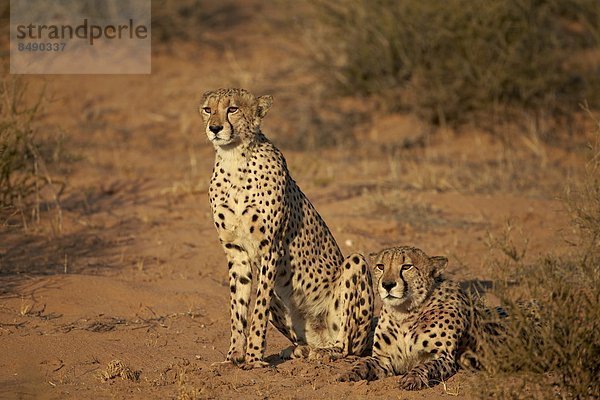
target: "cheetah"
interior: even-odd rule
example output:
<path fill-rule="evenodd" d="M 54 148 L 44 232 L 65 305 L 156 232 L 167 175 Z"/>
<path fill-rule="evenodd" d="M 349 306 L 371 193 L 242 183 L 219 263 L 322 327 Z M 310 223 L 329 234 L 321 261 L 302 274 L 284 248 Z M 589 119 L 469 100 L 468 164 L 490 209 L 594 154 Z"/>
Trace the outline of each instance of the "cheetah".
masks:
<path fill-rule="evenodd" d="M 386 377 L 400 375 L 399 384 L 403 390 L 418 390 L 446 380 L 457 371 L 460 357 L 466 351 L 471 351 L 474 345 L 472 325 L 477 321 L 477 313 L 471 304 L 467 295 L 462 291 L 457 283 L 444 279 L 442 272 L 447 264 L 447 258 L 440 256 L 430 257 L 421 250 L 413 247 L 404 246 L 385 249 L 374 256 L 374 274 L 377 281 L 377 289 L 383 303 L 382 309 L 375 331 L 372 356 L 361 359 L 354 365 L 351 371 L 338 377 L 340 381 L 376 380 Z"/>
<path fill-rule="evenodd" d="M 203 93 L 200 109 L 208 138 L 214 146 L 216 155 L 209 191 L 210 204 L 219 239 L 227 256 L 230 294 L 230 344 L 225 362 L 235 364 L 245 369 L 269 366 L 264 360 L 268 319 L 293 345 L 281 353 L 284 358 L 337 358 L 364 353 L 368 346 L 374 303 L 370 271 L 363 255 L 353 254 L 344 259 L 338 245 L 324 221 L 290 175 L 283 155 L 262 132 L 260 126 L 274 99 L 268 95 L 256 97 L 244 89 L 220 89 Z M 254 309 L 249 316 L 253 282 L 255 287 Z"/>

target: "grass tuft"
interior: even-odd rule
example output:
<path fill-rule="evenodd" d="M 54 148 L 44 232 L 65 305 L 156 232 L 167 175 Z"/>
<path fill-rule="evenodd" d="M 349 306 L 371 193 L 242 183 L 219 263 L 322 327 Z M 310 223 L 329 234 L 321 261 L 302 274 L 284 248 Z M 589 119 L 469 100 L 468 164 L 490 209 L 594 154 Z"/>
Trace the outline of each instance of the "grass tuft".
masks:
<path fill-rule="evenodd" d="M 124 380 L 127 380 L 136 382 L 140 380 L 141 371 L 132 369 L 120 360 L 113 360 L 107 364 L 107 368 L 103 371 L 100 372 L 100 379 L 105 382 L 112 380 L 119 377 Z"/>
<path fill-rule="evenodd" d="M 483 397 L 497 396 L 508 398 L 529 394 L 534 398 L 549 398 L 557 394 L 567 398 L 589 398 L 594 394 L 600 393 L 600 383 L 598 379 L 600 372 L 600 340 L 597 333 L 600 328 L 600 294 L 597 289 L 600 284 L 600 266 L 597 258 L 593 260 L 581 258 L 565 259 L 547 258 L 531 265 L 520 265 L 511 276 L 517 283 L 517 288 L 500 284 L 494 289 L 510 316 L 506 321 L 506 331 L 502 331 L 502 344 L 498 345 L 497 336 L 484 341 L 479 359 L 483 368 L 488 374 L 489 383 L 483 386 Z M 535 316 L 523 310 L 515 298 L 516 289 L 529 298 L 535 298 L 538 305 Z"/>
<path fill-rule="evenodd" d="M 0 84 L 0 117 L 1 121 L 0 126 L 0 206 L 4 208 L 13 206 L 34 191 L 37 181 L 37 173 L 38 169 L 37 160 L 38 151 L 34 139 L 34 133 L 31 127 L 31 123 L 38 111 L 41 101 L 41 97 L 35 104 L 25 107 L 23 98 L 26 87 L 17 79 L 4 79 Z"/>
<path fill-rule="evenodd" d="M 34 122 L 38 116 L 44 99 L 42 90 L 32 103 L 27 85 L 20 78 L 12 77 L 6 77 L 0 80 L 0 212 L 5 225 L 15 215 L 20 216 L 22 224 L 26 227 L 29 221 L 39 221 L 42 204 L 53 204 L 57 212 L 57 217 L 60 231 L 62 224 L 62 214 L 59 202 L 59 198 L 63 188 L 63 184 L 53 179 L 47 169 L 44 154 L 51 154 L 51 161 L 59 161 L 61 151 L 59 147 L 63 145 L 57 141 L 56 145 L 42 144 L 37 137 L 37 129 Z"/>

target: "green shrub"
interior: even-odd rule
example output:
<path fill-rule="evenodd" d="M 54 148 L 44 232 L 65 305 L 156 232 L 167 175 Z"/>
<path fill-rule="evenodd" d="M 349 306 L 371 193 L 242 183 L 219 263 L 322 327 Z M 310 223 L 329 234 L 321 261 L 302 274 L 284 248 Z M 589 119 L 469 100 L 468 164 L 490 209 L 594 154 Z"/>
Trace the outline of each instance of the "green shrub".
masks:
<path fill-rule="evenodd" d="M 598 51 L 600 42 L 600 2 L 593 0 L 508 0 L 486 1 L 459 0 L 433 1 L 358 0 L 313 0 L 314 24 L 309 27 L 310 45 L 315 62 L 331 81 L 345 93 L 383 96 L 390 107 L 408 109 L 435 123 L 482 122 L 490 113 L 505 117 L 514 111 L 558 115 L 573 111 L 582 100 L 588 98 L 592 104 L 600 98 L 597 91 L 600 87 L 598 61 L 586 61 L 587 51 Z"/>

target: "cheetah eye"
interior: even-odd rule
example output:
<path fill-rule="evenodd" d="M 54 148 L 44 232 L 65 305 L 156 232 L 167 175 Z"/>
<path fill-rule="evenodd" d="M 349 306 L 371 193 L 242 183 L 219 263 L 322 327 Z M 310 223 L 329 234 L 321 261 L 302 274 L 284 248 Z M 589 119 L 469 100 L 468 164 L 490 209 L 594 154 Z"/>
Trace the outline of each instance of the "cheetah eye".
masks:
<path fill-rule="evenodd" d="M 384 264 L 379 263 L 377 264 L 376 264 L 375 268 L 379 271 L 383 271 L 384 269 Z"/>
<path fill-rule="evenodd" d="M 227 111 L 229 112 L 227 113 L 234 113 L 238 111 L 238 107 L 229 107 Z"/>
<path fill-rule="evenodd" d="M 202 107 L 203 112 L 207 114 L 211 114 L 211 108 L 209 107 L 204 107 L 203 109 Z"/>
<path fill-rule="evenodd" d="M 415 266 L 412 264 L 403 264 L 401 268 L 403 272 L 404 271 L 407 271 L 413 268 Z"/>

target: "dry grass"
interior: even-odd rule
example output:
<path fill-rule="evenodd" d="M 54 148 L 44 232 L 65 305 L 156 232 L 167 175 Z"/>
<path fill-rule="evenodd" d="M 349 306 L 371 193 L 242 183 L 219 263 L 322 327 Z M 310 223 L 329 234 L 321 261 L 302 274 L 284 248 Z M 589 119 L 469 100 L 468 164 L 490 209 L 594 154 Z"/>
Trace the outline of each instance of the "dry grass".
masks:
<path fill-rule="evenodd" d="M 597 378 L 600 371 L 600 342 L 597 333 L 600 328 L 600 296 L 597 288 L 600 283 L 600 269 L 598 261 L 573 257 L 569 259 L 548 258 L 532 265 L 519 265 L 511 267 L 510 281 L 519 283 L 516 288 L 500 284 L 495 290 L 511 316 L 506 323 L 507 330 L 502 333 L 502 344 L 498 346 L 496 337 L 488 342 L 484 342 L 480 360 L 484 369 L 488 374 L 488 383 L 483 386 L 483 397 L 497 396 L 505 398 L 525 397 L 548 398 L 558 393 L 565 398 L 588 398 L 594 393 L 600 393 L 600 384 Z M 515 291 L 522 292 L 523 296 L 536 298 L 540 305 L 539 322 L 529 314 L 522 311 L 515 300 Z"/>
<path fill-rule="evenodd" d="M 550 174 L 565 175 L 558 167 L 550 171 L 542 170 L 530 159 L 523 157 L 507 157 L 499 154 L 496 159 L 480 161 L 469 161 L 443 156 L 439 157 L 430 157 L 424 160 L 403 160 L 402 165 L 394 159 L 392 167 L 396 174 L 412 188 L 417 190 L 454 191 L 465 193 L 525 193 L 529 194 L 554 193 L 557 188 L 547 180 Z"/>
<path fill-rule="evenodd" d="M 379 159 L 386 159 L 389 170 L 388 176 L 408 188 L 416 190 L 454 191 L 464 193 L 517 193 L 531 196 L 550 195 L 554 196 L 563 189 L 565 181 L 574 168 L 555 156 L 548 157 L 545 151 L 548 147 L 540 145 L 529 148 L 524 145 L 525 136 L 520 136 L 516 132 L 512 134 L 513 142 L 479 140 L 487 136 L 481 132 L 478 136 L 459 135 L 455 134 L 439 143 L 452 143 L 452 148 L 456 149 L 456 139 L 464 146 L 459 153 L 440 144 L 433 146 L 426 145 L 421 148 L 391 148 L 380 153 Z"/>
<path fill-rule="evenodd" d="M 599 98 L 598 58 L 588 56 L 598 53 L 600 42 L 600 3 L 594 0 L 557 0 L 535 1 L 506 0 L 480 3 L 468 0 L 434 1 L 419 2 L 415 1 L 372 0 L 335 1 L 313 0 L 314 23 L 308 27 L 308 43 L 314 62 L 326 78 L 345 93 L 376 95 L 391 109 L 407 109 L 436 124 L 459 124 L 472 122 L 487 127 L 496 123 L 489 116 L 497 116 L 499 120 L 512 119 L 520 115 L 533 116 L 536 120 L 559 116 L 567 118 L 579 102 L 587 98 L 597 106 Z"/>
<path fill-rule="evenodd" d="M 571 254 L 561 257 L 549 256 L 530 264 L 523 263 L 525 245 L 519 246 L 507 235 L 489 241 L 506 256 L 506 260 L 497 262 L 493 265 L 499 282 L 494 291 L 505 305 L 511 317 L 506 321 L 506 330 L 501 333 L 501 346 L 495 336 L 484 342 L 480 361 L 488 376 L 486 384 L 482 386 L 482 398 L 498 397 L 503 398 L 596 398 L 600 392 L 600 313 L 600 248 L 598 241 L 600 234 L 600 183 L 598 171 L 600 171 L 600 144 L 597 140 L 590 148 L 591 153 L 586 176 L 569 191 L 568 204 L 573 216 L 573 221 L 581 234 L 579 243 L 575 243 Z M 539 305 L 539 320 L 521 309 L 517 300 L 522 299 L 536 299 Z M 597 137 L 600 136 L 600 124 Z"/>
<path fill-rule="evenodd" d="M 33 102 L 28 97 L 28 87 L 21 79 L 13 77 L 5 77 L 0 82 L 0 142 L 0 213 L 4 225 L 16 223 L 12 217 L 19 216 L 20 225 L 27 227 L 29 221 L 39 221 L 42 208 L 53 208 L 56 212 L 56 227 L 59 233 L 62 229 L 62 213 L 59 200 L 64 184 L 53 178 L 48 170 L 46 160 L 60 162 L 62 141 L 51 143 L 42 143 L 37 136 L 38 132 L 34 122 L 37 117 L 44 100 L 43 91 L 39 93 Z"/>
<path fill-rule="evenodd" d="M 126 365 L 123 361 L 119 360 L 114 360 L 109 362 L 106 369 L 100 373 L 101 380 L 105 382 L 119 377 L 124 380 L 134 381 L 135 382 L 139 381 L 141 371 L 131 369 L 130 367 Z"/>
<path fill-rule="evenodd" d="M 591 113 L 586 105 L 584 108 L 595 122 L 596 132 L 589 146 L 589 159 L 584 170 L 585 176 L 582 182 L 573 184 L 567 188 L 566 202 L 574 222 L 580 233 L 582 238 L 580 245 L 589 246 L 589 252 L 592 252 L 600 247 L 600 120 Z"/>
<path fill-rule="evenodd" d="M 24 95 L 26 87 L 19 79 L 3 79 L 0 83 L 0 114 L 3 122 L 0 126 L 0 207 L 5 208 L 14 206 L 34 191 L 38 178 L 38 151 L 35 144 L 31 124 L 37 113 L 41 103 L 41 97 L 35 104 L 28 106 L 24 105 Z"/>
<path fill-rule="evenodd" d="M 433 229 L 440 226 L 449 224 L 451 222 L 446 219 L 441 210 L 422 200 L 418 194 L 411 193 L 395 190 L 386 191 L 381 189 L 365 192 L 366 201 L 363 202 L 363 206 L 358 208 L 359 213 L 372 218 L 388 221 L 392 220 L 409 227 L 420 229 Z"/>

